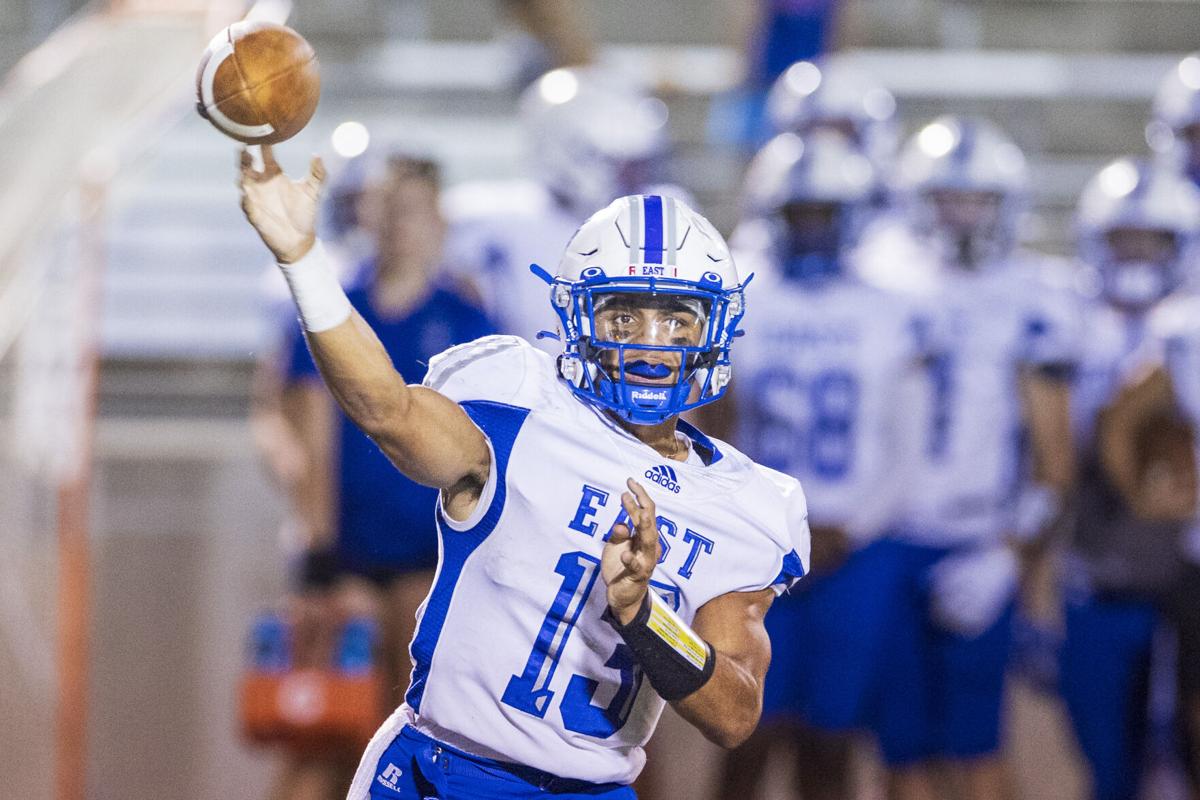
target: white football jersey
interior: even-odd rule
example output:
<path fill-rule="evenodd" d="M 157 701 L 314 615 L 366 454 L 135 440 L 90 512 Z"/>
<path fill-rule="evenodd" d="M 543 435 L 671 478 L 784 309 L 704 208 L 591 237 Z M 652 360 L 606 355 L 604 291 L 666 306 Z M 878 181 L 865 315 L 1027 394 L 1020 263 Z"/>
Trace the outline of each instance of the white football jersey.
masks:
<path fill-rule="evenodd" d="M 906 472 L 896 466 L 909 460 L 906 451 L 911 444 L 903 415 L 910 413 L 897 396 L 918 377 L 928 319 L 914 300 L 845 277 L 816 288 L 759 273 L 747 291 L 748 319 L 747 334 L 735 344 L 736 362 L 732 392 L 738 406 L 737 443 L 754 460 L 800 479 L 807 490 L 811 525 L 837 525 L 862 543 L 880 534 L 894 519 Z"/>
<path fill-rule="evenodd" d="M 940 270 L 933 298 L 938 308 L 931 360 L 925 440 L 915 490 L 908 495 L 902 527 L 907 537 L 936 546 L 997 538 L 1013 523 L 1009 506 L 1020 484 L 1022 414 L 1018 382 L 1023 369 L 1077 364 L 1080 334 L 1077 298 L 1049 281 L 1047 265 L 1036 256 L 1020 254 L 1009 261 L 972 272 L 949 268 Z"/>
<path fill-rule="evenodd" d="M 441 556 L 435 584 L 422 607 L 411 651 L 414 667 L 406 714 L 394 715 L 393 728 L 408 720 L 422 731 L 450 745 L 481 756 L 527 765 L 564 777 L 597 782 L 632 782 L 645 763 L 643 749 L 665 704 L 643 677 L 627 646 L 603 616 L 608 604 L 599 562 L 606 537 L 624 515 L 619 498 L 630 476 L 642 483 L 656 502 L 662 554 L 652 587 L 689 624 L 705 602 L 730 592 L 785 588 L 807 569 L 808 535 L 804 495 L 796 480 L 759 466 L 723 442 L 712 441 L 681 421 L 696 454 L 711 453 L 711 460 L 668 461 L 574 395 L 558 376 L 552 358 L 517 337 L 493 336 L 454 348 L 433 359 L 424 384 L 460 403 L 487 436 L 494 455 L 492 472 L 473 518 L 457 523 L 438 510 Z"/>

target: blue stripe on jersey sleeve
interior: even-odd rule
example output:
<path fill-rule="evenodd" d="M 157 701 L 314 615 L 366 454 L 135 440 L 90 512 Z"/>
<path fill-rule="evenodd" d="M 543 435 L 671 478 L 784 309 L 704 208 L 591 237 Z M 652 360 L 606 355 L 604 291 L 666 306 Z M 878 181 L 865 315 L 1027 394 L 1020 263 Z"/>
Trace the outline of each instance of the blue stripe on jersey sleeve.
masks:
<path fill-rule="evenodd" d="M 442 545 L 442 559 L 436 580 L 410 649 L 414 665 L 411 685 L 404 700 L 417 712 L 426 686 L 433 656 L 445 622 L 455 587 L 468 558 L 495 528 L 503 511 L 507 492 L 506 479 L 508 462 L 517 437 L 529 413 L 529 409 L 488 401 L 468 401 L 460 404 L 471 418 L 489 438 L 495 456 L 496 484 L 492 500 L 486 512 L 475 526 L 465 531 L 456 531 L 443 526 L 440 508 L 438 512 L 438 530 Z"/>
<path fill-rule="evenodd" d="M 777 578 L 772 582 L 772 586 L 783 584 L 788 587 L 797 580 L 801 578 L 806 574 L 801 558 L 794 549 L 784 557 L 781 571 Z"/>

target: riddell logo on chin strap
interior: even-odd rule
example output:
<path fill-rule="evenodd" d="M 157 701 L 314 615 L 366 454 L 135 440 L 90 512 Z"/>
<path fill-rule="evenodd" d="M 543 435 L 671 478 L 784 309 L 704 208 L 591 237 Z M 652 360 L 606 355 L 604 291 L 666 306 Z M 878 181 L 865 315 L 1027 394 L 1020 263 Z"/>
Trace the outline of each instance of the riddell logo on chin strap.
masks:
<path fill-rule="evenodd" d="M 645 478 L 661 486 L 674 493 L 678 494 L 681 489 L 674 469 L 665 465 L 660 465 L 647 470 L 644 474 Z"/>

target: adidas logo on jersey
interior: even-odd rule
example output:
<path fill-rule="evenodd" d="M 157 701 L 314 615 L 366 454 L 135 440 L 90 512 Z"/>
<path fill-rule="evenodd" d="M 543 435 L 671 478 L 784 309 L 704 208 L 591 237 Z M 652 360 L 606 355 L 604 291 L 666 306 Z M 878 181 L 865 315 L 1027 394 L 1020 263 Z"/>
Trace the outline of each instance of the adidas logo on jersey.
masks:
<path fill-rule="evenodd" d="M 400 791 L 398 784 L 398 780 L 403 776 L 403 771 L 393 763 L 389 763 L 380 775 L 377 776 L 377 781 L 386 787 L 394 791 Z"/>
<path fill-rule="evenodd" d="M 672 492 L 677 494 L 680 492 L 680 488 L 675 471 L 671 467 L 664 465 L 660 465 L 646 470 L 644 475 L 647 479 L 656 483 Z"/>

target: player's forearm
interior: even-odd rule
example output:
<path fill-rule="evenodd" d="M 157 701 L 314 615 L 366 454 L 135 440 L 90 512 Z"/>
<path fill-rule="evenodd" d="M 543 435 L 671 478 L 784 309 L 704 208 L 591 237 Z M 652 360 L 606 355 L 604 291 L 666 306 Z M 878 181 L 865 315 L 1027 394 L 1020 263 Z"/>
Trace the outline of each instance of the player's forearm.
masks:
<path fill-rule="evenodd" d="M 759 721 L 762 705 L 762 685 L 752 672 L 730 657 L 717 652 L 715 670 L 707 683 L 694 693 L 672 704 L 676 711 L 686 720 L 702 732 L 706 738 L 721 747 L 731 749 L 740 745 L 752 734 Z"/>
<path fill-rule="evenodd" d="M 1071 488 L 1075 479 L 1076 461 L 1070 421 L 1070 386 L 1064 381 L 1032 376 L 1026 379 L 1023 394 L 1034 452 L 1034 473 L 1038 483 L 1063 495 Z"/>
<path fill-rule="evenodd" d="M 1132 505 L 1136 502 L 1137 488 L 1137 459 L 1133 432 L 1136 428 L 1136 420 L 1131 408 L 1116 406 L 1106 411 L 1100 418 L 1099 433 L 1101 462 L 1109 479 L 1128 504 Z"/>
<path fill-rule="evenodd" d="M 1101 415 L 1097 428 L 1101 460 L 1109 479 L 1128 502 L 1136 508 L 1139 491 L 1139 468 L 1137 446 L 1137 436 L 1145 421 L 1154 415 L 1168 412 L 1174 404 L 1173 387 L 1165 370 L 1156 368 L 1125 388 L 1118 397 Z"/>
<path fill-rule="evenodd" d="M 334 399 L 352 421 L 370 436 L 376 436 L 405 416 L 410 403 L 411 391 L 400 374 L 395 369 L 385 349 L 368 325 L 357 312 L 353 312 L 348 320 L 337 327 L 322 332 L 305 332 L 315 362 Z"/>

